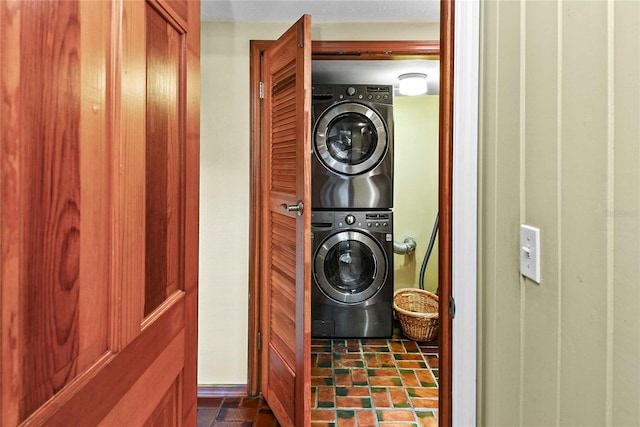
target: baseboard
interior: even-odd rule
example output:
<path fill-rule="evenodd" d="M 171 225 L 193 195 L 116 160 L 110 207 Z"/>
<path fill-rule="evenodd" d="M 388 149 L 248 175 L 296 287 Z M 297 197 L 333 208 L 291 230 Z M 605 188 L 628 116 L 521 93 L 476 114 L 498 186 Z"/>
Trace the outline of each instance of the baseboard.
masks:
<path fill-rule="evenodd" d="M 232 397 L 236 398 L 241 397 L 247 397 L 247 386 L 243 384 L 237 385 L 198 385 L 197 394 L 198 399 L 220 398 L 225 397 Z"/>

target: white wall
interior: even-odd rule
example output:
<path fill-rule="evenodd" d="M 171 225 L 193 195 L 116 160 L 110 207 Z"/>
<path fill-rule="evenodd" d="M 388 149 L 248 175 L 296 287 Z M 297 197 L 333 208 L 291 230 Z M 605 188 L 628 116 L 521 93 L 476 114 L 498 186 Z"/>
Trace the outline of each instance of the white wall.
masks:
<path fill-rule="evenodd" d="M 395 276 L 395 289 L 419 287 L 419 275 L 438 209 L 438 170 L 439 154 L 438 141 L 439 119 L 439 95 L 423 95 L 414 97 L 398 96 L 394 98 L 394 133 L 395 137 L 394 152 L 394 239 L 400 243 L 408 236 L 413 237 L 417 243 L 416 252 L 410 255 L 394 255 Z M 425 289 L 435 293 L 438 286 L 438 246 L 436 241 L 426 269 Z"/>
<path fill-rule="evenodd" d="M 201 31 L 201 182 L 200 235 L 198 384 L 245 384 L 247 380 L 248 257 L 249 191 L 249 147 L 250 143 L 249 102 L 249 40 L 276 39 L 291 24 L 202 22 Z M 439 36 L 439 24 L 385 23 L 359 24 L 314 24 L 311 37 L 315 40 L 437 40 Z"/>

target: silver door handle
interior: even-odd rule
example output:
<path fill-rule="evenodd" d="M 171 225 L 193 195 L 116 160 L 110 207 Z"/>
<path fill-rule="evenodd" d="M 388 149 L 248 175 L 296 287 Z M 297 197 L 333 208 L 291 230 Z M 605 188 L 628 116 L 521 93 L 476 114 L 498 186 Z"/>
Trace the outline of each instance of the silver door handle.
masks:
<path fill-rule="evenodd" d="M 303 213 L 304 206 L 302 201 L 300 199 L 296 205 L 288 205 L 284 203 L 280 205 L 283 208 L 288 212 L 292 212 L 293 211 L 297 212 L 300 217 Z"/>

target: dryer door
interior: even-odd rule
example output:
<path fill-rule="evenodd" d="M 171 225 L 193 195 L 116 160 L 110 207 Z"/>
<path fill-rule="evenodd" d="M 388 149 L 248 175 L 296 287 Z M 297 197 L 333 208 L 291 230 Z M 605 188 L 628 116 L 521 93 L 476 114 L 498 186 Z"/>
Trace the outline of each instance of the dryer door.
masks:
<path fill-rule="evenodd" d="M 383 285 L 387 275 L 387 267 L 386 256 L 380 245 L 372 238 L 364 233 L 352 230 L 347 230 L 331 235 L 321 244 L 315 254 L 313 270 L 318 284 L 323 293 L 333 300 L 347 304 L 353 304 L 360 303 L 376 295 Z"/>
<path fill-rule="evenodd" d="M 317 156 L 324 165 L 336 173 L 348 175 L 354 175 L 363 173 L 373 168 L 383 159 L 388 147 L 388 133 L 383 119 L 375 110 L 363 104 L 351 102 L 343 102 L 334 105 L 326 110 L 320 117 L 316 125 L 314 135 L 314 144 Z"/>

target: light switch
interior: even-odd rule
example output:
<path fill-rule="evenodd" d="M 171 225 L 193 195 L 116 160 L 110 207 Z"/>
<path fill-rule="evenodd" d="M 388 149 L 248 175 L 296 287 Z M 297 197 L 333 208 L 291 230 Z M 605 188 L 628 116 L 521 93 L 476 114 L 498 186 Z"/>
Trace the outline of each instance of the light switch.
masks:
<path fill-rule="evenodd" d="M 520 230 L 520 273 L 539 284 L 540 282 L 540 229 L 526 225 L 521 225 Z"/>

